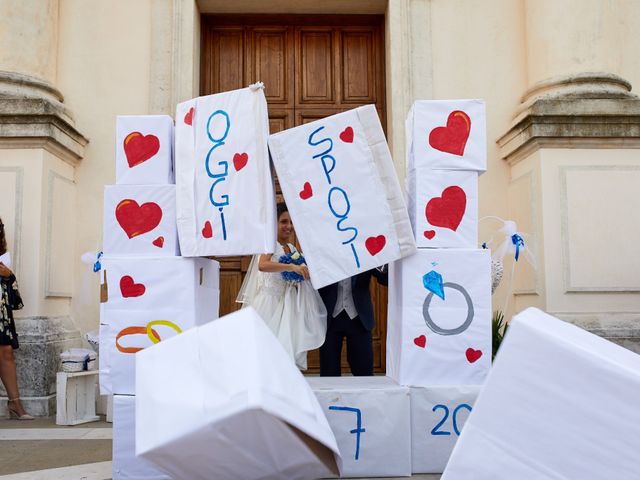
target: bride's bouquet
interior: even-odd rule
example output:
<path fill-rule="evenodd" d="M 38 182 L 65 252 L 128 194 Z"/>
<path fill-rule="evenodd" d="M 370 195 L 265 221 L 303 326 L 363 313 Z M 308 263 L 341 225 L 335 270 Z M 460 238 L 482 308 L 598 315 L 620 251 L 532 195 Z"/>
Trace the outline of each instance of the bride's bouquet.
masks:
<path fill-rule="evenodd" d="M 300 265 L 307 264 L 304 258 L 299 252 L 295 251 L 288 254 L 282 255 L 279 259 L 279 263 Z M 304 281 L 304 277 L 300 274 L 293 272 L 285 271 L 281 273 L 282 278 L 286 281 L 295 282 L 300 282 Z"/>

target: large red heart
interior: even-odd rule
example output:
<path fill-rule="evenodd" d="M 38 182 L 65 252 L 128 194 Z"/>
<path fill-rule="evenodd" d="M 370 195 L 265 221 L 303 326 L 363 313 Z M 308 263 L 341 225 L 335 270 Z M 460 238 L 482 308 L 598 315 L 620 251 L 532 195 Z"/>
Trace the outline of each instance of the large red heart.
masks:
<path fill-rule="evenodd" d="M 305 182 L 303 188 L 303 190 L 299 192 L 299 195 L 301 199 L 305 200 L 311 197 L 312 197 L 313 193 L 311 184 L 309 182 Z"/>
<path fill-rule="evenodd" d="M 236 171 L 238 171 L 245 167 L 248 161 L 248 154 L 246 153 L 235 153 L 233 159 L 233 163 Z"/>
<path fill-rule="evenodd" d="M 425 335 L 421 335 L 418 337 L 414 338 L 414 344 L 421 348 L 425 348 L 427 340 Z"/>
<path fill-rule="evenodd" d="M 116 218 L 121 227 L 130 239 L 153 230 L 158 226 L 162 218 L 162 210 L 160 206 L 153 202 L 149 202 L 145 203 L 140 206 L 135 200 L 129 199 L 123 199 L 117 206 L 115 212 Z"/>
<path fill-rule="evenodd" d="M 448 116 L 446 127 L 437 127 L 432 130 L 429 135 L 429 143 L 434 149 L 460 156 L 464 154 L 465 147 L 471 130 L 471 121 L 468 115 L 462 111 L 454 111 Z"/>
<path fill-rule="evenodd" d="M 480 350 L 475 350 L 472 348 L 468 348 L 465 353 L 467 359 L 469 363 L 473 363 L 479 359 L 483 354 L 484 353 Z"/>
<path fill-rule="evenodd" d="M 348 143 L 352 143 L 354 138 L 354 132 L 351 126 L 347 126 L 339 135 L 340 138 L 343 142 Z"/>
<path fill-rule="evenodd" d="M 386 239 L 384 235 L 380 235 L 376 237 L 369 237 L 365 242 L 365 246 L 369 253 L 373 256 L 380 252 L 386 244 Z"/>
<path fill-rule="evenodd" d="M 431 225 L 447 228 L 456 231 L 463 218 L 466 208 L 466 195 L 463 189 L 457 186 L 450 186 L 443 190 L 441 197 L 432 198 L 427 204 L 425 210 L 425 214 L 428 221 Z"/>
<path fill-rule="evenodd" d="M 191 107 L 184 117 L 184 123 L 191 126 L 193 121 L 193 115 L 195 111 L 195 107 Z"/>
<path fill-rule="evenodd" d="M 213 234 L 212 230 L 212 226 L 210 222 L 210 221 L 207 220 L 204 225 L 203 229 L 202 230 L 202 236 L 205 238 L 211 238 Z"/>
<path fill-rule="evenodd" d="M 145 293 L 146 289 L 145 285 L 140 283 L 135 283 L 131 276 L 126 275 L 121 278 L 120 283 L 120 287 L 121 293 L 124 298 L 137 297 L 141 296 Z"/>
<path fill-rule="evenodd" d="M 133 167 L 146 161 L 158 153 L 160 146 L 159 138 L 152 134 L 144 136 L 139 132 L 133 132 L 126 136 L 123 143 L 124 151 L 128 161 L 129 167 Z"/>

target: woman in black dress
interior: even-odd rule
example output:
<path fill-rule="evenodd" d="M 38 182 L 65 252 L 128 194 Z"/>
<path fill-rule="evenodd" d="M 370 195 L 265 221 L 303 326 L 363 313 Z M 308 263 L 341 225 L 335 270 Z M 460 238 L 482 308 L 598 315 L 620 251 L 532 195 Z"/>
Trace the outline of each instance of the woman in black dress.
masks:
<path fill-rule="evenodd" d="M 0 303 L 0 378 L 5 387 L 8 398 L 8 409 L 10 418 L 15 418 L 19 420 L 33 420 L 32 416 L 26 414 L 20 398 L 17 382 L 16 368 L 13 350 L 18 348 L 18 338 L 13 317 L 13 311 L 22 308 L 22 301 L 18 292 L 16 278 L 12 271 L 7 266 L 0 262 L 0 284 L 1 288 Z M 0 218 L 0 255 L 4 255 L 7 251 L 7 246 L 4 225 Z"/>

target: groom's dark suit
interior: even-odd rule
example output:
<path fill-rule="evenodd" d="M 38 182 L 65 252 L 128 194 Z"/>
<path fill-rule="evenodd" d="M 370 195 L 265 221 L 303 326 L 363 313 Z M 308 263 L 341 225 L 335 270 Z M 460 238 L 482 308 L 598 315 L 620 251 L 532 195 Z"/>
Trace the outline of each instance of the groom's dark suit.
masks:
<path fill-rule="evenodd" d="M 333 317 L 338 295 L 338 283 L 322 288 L 319 291 L 327 310 L 327 334 L 325 342 L 320 348 L 320 376 L 340 376 L 340 362 L 343 338 L 347 338 L 347 357 L 353 376 L 373 375 L 373 351 L 371 330 L 376 326 L 369 287 L 371 278 L 374 275 L 380 284 L 387 285 L 388 278 L 386 268 L 382 271 L 375 269 L 361 273 L 351 278 L 351 292 L 357 316 L 352 320 L 344 309 Z"/>

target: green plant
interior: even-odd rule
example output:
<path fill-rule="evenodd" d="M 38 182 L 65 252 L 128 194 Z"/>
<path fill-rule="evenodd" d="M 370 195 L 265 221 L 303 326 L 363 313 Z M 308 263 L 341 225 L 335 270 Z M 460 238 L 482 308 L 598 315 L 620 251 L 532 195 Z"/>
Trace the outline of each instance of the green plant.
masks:
<path fill-rule="evenodd" d="M 492 360 L 494 359 L 506 333 L 509 324 L 505 320 L 503 312 L 499 310 L 494 312 L 492 320 Z"/>

